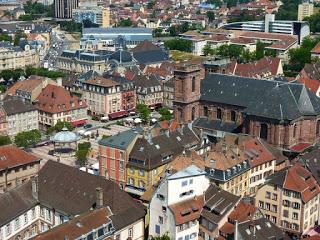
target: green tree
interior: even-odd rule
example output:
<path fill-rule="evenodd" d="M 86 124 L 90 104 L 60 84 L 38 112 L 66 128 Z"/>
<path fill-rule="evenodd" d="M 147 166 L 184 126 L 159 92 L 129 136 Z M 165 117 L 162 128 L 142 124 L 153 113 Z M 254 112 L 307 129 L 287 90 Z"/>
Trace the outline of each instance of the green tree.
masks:
<path fill-rule="evenodd" d="M 77 160 L 76 161 L 77 165 L 81 166 L 85 166 L 87 163 L 87 157 L 91 147 L 91 143 L 89 142 L 78 143 L 78 150 L 76 152 L 76 156 Z"/>
<path fill-rule="evenodd" d="M 59 121 L 61 122 L 58 122 L 53 126 L 47 129 L 46 133 L 48 134 L 52 134 L 54 132 L 59 132 L 65 127 L 70 131 L 72 131 L 74 128 L 70 122 L 63 121 Z"/>
<path fill-rule="evenodd" d="M 303 20 L 306 21 L 310 22 L 309 23 L 310 28 L 311 32 L 315 33 L 316 32 L 320 32 L 320 13 L 316 13 L 318 14 L 314 14 L 309 17 L 307 17 Z"/>
<path fill-rule="evenodd" d="M 128 19 L 122 19 L 119 23 L 118 25 L 121 27 L 128 27 L 132 26 L 132 22 L 130 18 L 126 18 Z"/>
<path fill-rule="evenodd" d="M 155 1 L 149 1 L 147 4 L 147 9 L 153 9 L 154 5 L 155 5 Z"/>
<path fill-rule="evenodd" d="M 299 72 L 303 68 L 306 63 L 310 63 L 311 61 L 311 57 L 310 50 L 305 48 L 299 47 L 301 48 L 290 49 L 289 52 L 289 69 L 292 71 Z"/>
<path fill-rule="evenodd" d="M 212 49 L 212 47 L 208 44 L 206 44 L 203 49 L 203 55 L 207 56 L 212 55 L 214 55 L 215 51 L 214 53 L 214 49 Z"/>
<path fill-rule="evenodd" d="M 189 40 L 176 38 L 177 39 L 173 39 L 165 41 L 164 46 L 165 44 L 166 49 L 173 50 L 177 50 L 187 52 L 191 52 L 192 48 L 192 41 Z"/>
<path fill-rule="evenodd" d="M 210 11 L 209 10 L 206 14 L 209 20 L 209 22 L 211 22 L 215 19 L 215 15 L 214 12 Z"/>
<path fill-rule="evenodd" d="M 61 21 L 60 24 L 60 28 L 65 31 L 70 32 L 82 32 L 82 23 L 78 23 L 73 20 L 71 21 Z"/>
<path fill-rule="evenodd" d="M 0 93 L 4 93 L 6 91 L 6 87 L 2 85 L 0 85 Z"/>
<path fill-rule="evenodd" d="M 282 0 L 282 3 L 284 3 L 280 6 L 278 11 L 276 15 L 276 19 L 279 20 L 297 20 L 298 10 L 297 12 L 298 6 L 301 2 L 301 0 Z"/>
<path fill-rule="evenodd" d="M 170 111 L 168 110 L 170 109 L 165 108 L 161 108 L 159 111 L 160 115 L 161 115 L 160 119 L 161 121 L 164 120 L 171 120 L 173 117 Z"/>
<path fill-rule="evenodd" d="M 30 130 L 32 131 L 27 131 L 21 132 L 16 135 L 14 139 L 15 144 L 19 147 L 27 148 L 33 146 L 41 140 L 41 134 L 39 130 Z"/>
<path fill-rule="evenodd" d="M 23 14 L 25 15 L 20 15 L 19 18 L 19 20 L 24 21 L 31 21 L 35 19 L 35 17 L 33 15 L 29 14 Z"/>
<path fill-rule="evenodd" d="M 0 146 L 11 144 L 12 142 L 9 136 L 0 136 Z"/>
<path fill-rule="evenodd" d="M 170 240 L 170 238 L 167 234 L 163 234 L 165 235 L 154 237 L 152 237 L 152 240 Z"/>
<path fill-rule="evenodd" d="M 12 42 L 12 37 L 7 34 L 0 34 L 0 41 L 5 41 Z"/>
<path fill-rule="evenodd" d="M 23 38 L 27 38 L 27 35 L 22 31 L 20 30 L 16 32 L 15 35 L 14 40 L 14 44 L 15 46 L 19 45 L 20 39 Z"/>
<path fill-rule="evenodd" d="M 31 75 L 35 75 L 47 77 L 53 79 L 59 78 L 60 77 L 62 78 L 67 76 L 67 74 L 63 72 L 55 71 L 51 71 L 47 69 L 43 68 L 37 68 L 27 67 L 25 73 L 26 77 L 29 77 Z"/>
<path fill-rule="evenodd" d="M 137 104 L 137 107 L 136 107 L 139 114 L 139 117 L 143 120 L 141 121 L 148 122 L 150 120 L 150 116 L 151 112 L 148 106 L 144 104 Z"/>

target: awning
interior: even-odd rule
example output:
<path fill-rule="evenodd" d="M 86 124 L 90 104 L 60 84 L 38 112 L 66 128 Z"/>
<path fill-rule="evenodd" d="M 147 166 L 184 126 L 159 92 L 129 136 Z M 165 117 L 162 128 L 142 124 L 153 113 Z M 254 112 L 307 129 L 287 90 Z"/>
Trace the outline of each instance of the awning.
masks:
<path fill-rule="evenodd" d="M 117 112 L 108 114 L 109 119 L 113 119 L 122 117 L 127 116 L 128 116 L 128 112 L 126 111 L 121 111 Z"/>
<path fill-rule="evenodd" d="M 73 127 L 77 127 L 77 126 L 86 124 L 86 120 L 84 119 L 80 120 L 79 120 L 71 122 L 71 123 Z"/>
<path fill-rule="evenodd" d="M 301 152 L 305 150 L 311 146 L 311 144 L 307 143 L 300 143 L 298 144 L 297 144 L 290 148 L 290 150 L 294 151 L 295 152 Z"/>

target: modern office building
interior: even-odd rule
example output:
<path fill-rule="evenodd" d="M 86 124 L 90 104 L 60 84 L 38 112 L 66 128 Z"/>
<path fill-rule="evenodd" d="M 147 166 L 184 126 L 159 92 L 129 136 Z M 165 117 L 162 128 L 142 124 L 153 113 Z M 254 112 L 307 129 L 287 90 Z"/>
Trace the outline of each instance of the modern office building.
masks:
<path fill-rule="evenodd" d="M 80 47 L 85 46 L 88 41 L 95 42 L 99 42 L 106 46 L 113 46 L 119 43 L 119 38 L 121 38 L 121 42 L 123 42 L 128 48 L 132 48 L 145 40 L 152 40 L 152 29 L 144 28 L 84 28 L 83 31 L 82 37 L 80 41 Z"/>
<path fill-rule="evenodd" d="M 73 15 L 72 17 L 76 22 L 81 23 L 85 20 L 89 20 L 93 23 L 97 24 L 105 28 L 110 27 L 110 12 L 109 8 L 106 8 L 99 6 L 95 7 L 81 7 L 73 11 Z"/>
<path fill-rule="evenodd" d="M 297 35 L 299 44 L 302 42 L 303 38 L 310 35 L 310 28 L 308 22 L 302 21 L 280 20 L 275 20 L 275 14 L 266 14 L 264 21 L 255 21 L 239 22 L 229 23 L 223 26 L 222 28 L 229 30 L 255 31 L 258 32 L 276 33 L 283 34 Z"/>
<path fill-rule="evenodd" d="M 79 2 L 78 0 L 56 0 L 54 1 L 55 13 L 55 17 L 61 19 L 68 19 L 72 18 L 73 15 L 72 15 L 74 8 L 75 10 L 78 6 Z"/>

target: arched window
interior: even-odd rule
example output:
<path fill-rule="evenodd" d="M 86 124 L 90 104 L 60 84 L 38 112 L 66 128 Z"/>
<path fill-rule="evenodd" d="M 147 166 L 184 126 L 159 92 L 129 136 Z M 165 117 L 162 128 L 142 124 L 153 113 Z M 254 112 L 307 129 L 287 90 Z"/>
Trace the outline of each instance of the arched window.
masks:
<path fill-rule="evenodd" d="M 294 127 L 293 132 L 293 138 L 296 138 L 297 134 L 297 126 L 295 123 L 294 125 L 293 129 Z"/>
<path fill-rule="evenodd" d="M 204 108 L 204 116 L 207 117 L 208 117 L 209 113 L 208 108 L 207 106 L 204 106 L 203 110 Z"/>
<path fill-rule="evenodd" d="M 265 123 L 261 124 L 260 129 L 260 138 L 267 140 L 268 134 L 268 128 L 267 124 L 263 124 Z"/>
<path fill-rule="evenodd" d="M 177 119 L 178 121 L 182 120 L 183 114 L 183 112 L 181 108 L 178 108 L 177 111 Z"/>
<path fill-rule="evenodd" d="M 191 115 L 192 121 L 195 119 L 195 107 L 193 107 L 192 110 L 192 117 Z"/>
<path fill-rule="evenodd" d="M 320 134 L 320 120 L 317 121 L 316 130 L 316 135 L 319 136 Z"/>
<path fill-rule="evenodd" d="M 222 111 L 219 107 L 217 110 L 217 119 L 220 119 L 221 121 L 222 117 Z"/>
<path fill-rule="evenodd" d="M 194 76 L 192 79 L 192 92 L 195 92 L 195 86 L 196 88 L 195 84 L 196 86 L 196 80 Z"/>
<path fill-rule="evenodd" d="M 231 111 L 231 121 L 235 122 L 236 120 L 236 112 L 235 111 Z"/>

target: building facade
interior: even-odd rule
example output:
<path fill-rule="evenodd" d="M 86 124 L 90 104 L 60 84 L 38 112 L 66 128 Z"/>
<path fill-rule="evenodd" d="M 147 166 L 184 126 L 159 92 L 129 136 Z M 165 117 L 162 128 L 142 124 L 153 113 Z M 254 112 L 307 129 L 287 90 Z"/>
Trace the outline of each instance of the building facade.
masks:
<path fill-rule="evenodd" d="M 275 224 L 284 230 L 297 235 L 303 234 L 318 223 L 319 219 L 319 201 L 320 189 L 316 180 L 309 171 L 304 168 L 299 163 L 295 163 L 294 165 L 280 171 L 270 176 L 265 184 L 257 191 L 255 205 L 260 208 L 267 218 L 271 220 Z"/>
<path fill-rule="evenodd" d="M 39 158 L 16 147 L 12 145 L 6 145 L 0 147 L 1 160 L 0 175 L 0 192 L 4 192 L 14 188 L 28 181 L 35 176 L 38 172 L 40 168 L 40 159 Z"/>
<path fill-rule="evenodd" d="M 73 15 L 73 10 L 77 8 L 79 4 L 79 1 L 77 0 L 54 0 L 55 16 L 56 18 L 65 19 L 71 19 Z"/>
<path fill-rule="evenodd" d="M 85 20 L 90 20 L 90 22 L 100 25 L 100 26 L 105 28 L 110 27 L 110 10 L 109 8 L 99 7 L 79 7 L 81 8 L 74 9 L 72 14 L 74 15 L 72 17 L 76 22 L 81 23 Z"/>

